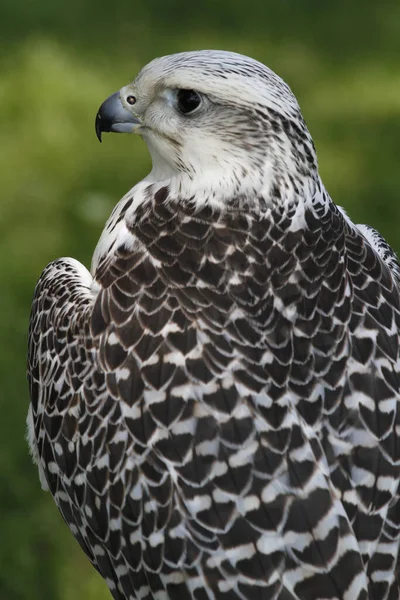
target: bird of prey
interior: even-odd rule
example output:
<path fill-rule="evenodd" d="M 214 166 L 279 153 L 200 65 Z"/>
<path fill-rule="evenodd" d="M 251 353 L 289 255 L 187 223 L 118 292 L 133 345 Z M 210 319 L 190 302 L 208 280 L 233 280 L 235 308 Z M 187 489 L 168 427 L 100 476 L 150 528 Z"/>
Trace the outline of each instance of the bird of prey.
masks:
<path fill-rule="evenodd" d="M 103 102 L 96 117 L 96 132 L 134 132 L 144 137 L 152 158 L 152 172 L 132 188 L 113 210 L 94 253 L 91 271 L 69 257 L 48 264 L 36 285 L 30 322 L 28 371 L 31 399 L 28 417 L 28 439 L 44 487 L 49 489 L 65 521 L 116 600 L 257 600 L 398 600 L 398 560 L 400 517 L 399 491 L 400 453 L 399 387 L 400 266 L 394 253 L 375 229 L 356 225 L 330 198 L 319 176 L 315 149 L 294 95 L 283 81 L 263 64 L 241 55 L 222 51 L 195 51 L 158 58 L 143 68 L 135 80 Z"/>

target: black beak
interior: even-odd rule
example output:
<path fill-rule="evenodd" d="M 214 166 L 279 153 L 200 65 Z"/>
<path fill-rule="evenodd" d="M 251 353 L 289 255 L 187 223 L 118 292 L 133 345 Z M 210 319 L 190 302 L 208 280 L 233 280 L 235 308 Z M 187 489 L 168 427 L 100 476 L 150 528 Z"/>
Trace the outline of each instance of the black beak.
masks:
<path fill-rule="evenodd" d="M 102 139 L 102 132 L 107 132 L 130 133 L 134 131 L 140 125 L 140 121 L 127 109 L 122 104 L 119 92 L 116 92 L 104 101 L 100 107 L 95 120 L 95 129 L 97 137 L 101 143 Z"/>

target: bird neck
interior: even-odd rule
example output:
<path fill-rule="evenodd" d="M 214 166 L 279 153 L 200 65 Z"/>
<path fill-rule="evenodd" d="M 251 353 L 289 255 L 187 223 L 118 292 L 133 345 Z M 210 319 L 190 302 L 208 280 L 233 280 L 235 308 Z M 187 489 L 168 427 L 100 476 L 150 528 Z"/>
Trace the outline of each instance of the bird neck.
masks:
<path fill-rule="evenodd" d="M 152 214 L 156 207 L 160 202 L 179 219 L 179 215 L 192 214 L 200 218 L 205 209 L 215 215 L 242 213 L 259 221 L 269 221 L 271 213 L 280 215 L 285 220 L 290 231 L 296 231 L 307 228 L 305 215 L 308 209 L 327 212 L 332 202 L 318 175 L 314 176 L 293 177 L 284 173 L 280 174 L 268 168 L 259 173 L 249 171 L 240 178 L 235 177 L 235 183 L 228 188 L 226 184 L 227 180 L 233 181 L 233 176 L 226 173 L 210 172 L 194 179 L 187 173 L 174 174 L 164 179 L 153 170 L 147 177 L 131 189 L 115 207 L 103 231 L 93 256 L 92 265 L 92 273 L 94 273 L 100 260 L 114 247 L 124 244 L 132 245 L 131 233 L 127 229 L 127 223 L 138 223 Z"/>
<path fill-rule="evenodd" d="M 185 173 L 176 174 L 163 180 L 150 176 L 145 180 L 155 189 L 168 188 L 169 192 L 167 201 L 172 200 L 183 206 L 189 204 L 199 211 L 205 206 L 210 206 L 222 212 L 226 210 L 239 210 L 262 216 L 272 208 L 286 212 L 294 207 L 317 203 L 328 204 L 330 199 L 318 175 L 300 176 L 292 176 L 286 173 L 278 173 L 271 167 L 267 166 L 260 170 L 253 169 L 242 172 L 239 177 L 234 170 L 222 171 L 218 169 L 206 171 L 194 178 L 189 174 Z"/>

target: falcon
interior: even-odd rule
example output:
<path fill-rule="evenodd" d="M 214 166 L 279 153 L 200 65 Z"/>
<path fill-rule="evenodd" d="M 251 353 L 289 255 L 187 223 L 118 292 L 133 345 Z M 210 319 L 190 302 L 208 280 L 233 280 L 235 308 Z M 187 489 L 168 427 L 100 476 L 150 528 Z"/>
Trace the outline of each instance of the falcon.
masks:
<path fill-rule="evenodd" d="M 327 600 L 394 600 L 399 598 L 398 563 L 400 517 L 399 492 L 400 455 L 399 264 L 393 251 L 373 228 L 356 225 L 332 202 L 319 176 L 315 149 L 294 95 L 283 81 L 263 64 L 241 55 L 222 51 L 195 51 L 154 59 L 134 80 L 101 104 L 95 123 L 99 140 L 104 132 L 131 132 L 143 136 L 152 158 L 152 171 L 123 197 L 110 216 L 95 251 L 90 272 L 73 258 L 61 258 L 47 265 L 36 286 L 30 320 L 28 371 L 31 400 L 28 416 L 28 440 L 44 488 L 49 490 L 67 525 L 108 586 L 114 600 Z"/>

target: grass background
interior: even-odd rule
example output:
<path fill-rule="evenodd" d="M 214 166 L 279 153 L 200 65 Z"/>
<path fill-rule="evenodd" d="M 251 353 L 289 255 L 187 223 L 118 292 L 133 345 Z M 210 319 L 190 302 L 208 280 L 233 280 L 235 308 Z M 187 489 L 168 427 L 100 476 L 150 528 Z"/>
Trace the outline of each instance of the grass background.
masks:
<path fill-rule="evenodd" d="M 335 202 L 345 207 L 355 221 L 374 224 L 399 251 L 400 195 L 399 161 L 400 123 L 400 4 L 370 0 L 337 0 L 333 4 L 316 0 L 204 0 L 200 3 L 171 0 L 95 0 L 1 0 L 0 9 L 0 191 L 0 405 L 0 600 L 105 600 L 110 597 L 100 577 L 95 573 L 63 523 L 49 496 L 40 490 L 37 474 L 29 459 L 24 434 L 28 397 L 25 375 L 26 336 L 32 292 L 40 272 L 49 261 L 61 255 L 74 256 L 87 265 L 108 214 L 123 193 L 148 172 L 150 164 L 144 143 L 130 136 L 105 136 L 102 147 L 94 136 L 94 117 L 102 100 L 133 78 L 140 67 L 156 56 L 190 49 L 213 48 L 228 49 L 248 54 L 268 64 L 288 82 L 298 98 L 317 147 L 322 177 Z"/>

